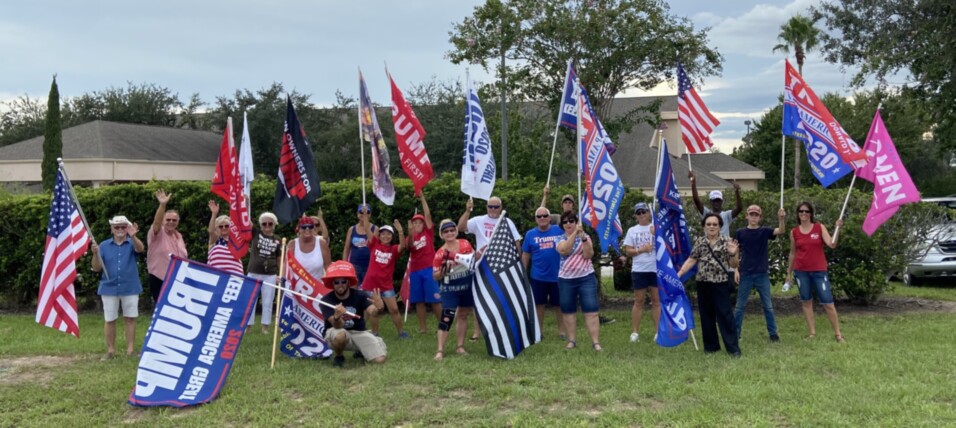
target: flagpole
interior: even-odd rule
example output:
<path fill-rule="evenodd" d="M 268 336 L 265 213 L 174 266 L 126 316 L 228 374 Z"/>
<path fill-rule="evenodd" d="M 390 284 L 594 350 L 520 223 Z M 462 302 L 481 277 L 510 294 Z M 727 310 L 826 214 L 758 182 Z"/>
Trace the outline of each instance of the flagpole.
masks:
<path fill-rule="evenodd" d="M 581 164 L 583 147 L 581 145 L 581 132 L 582 130 L 581 119 L 583 115 L 581 107 L 581 94 L 579 94 L 578 98 L 575 102 L 578 110 L 576 121 L 576 138 L 574 143 L 576 148 L 577 158 L 577 192 L 578 204 L 577 208 L 579 221 L 583 221 L 582 217 L 583 203 L 581 184 L 582 169 Z"/>
<path fill-rule="evenodd" d="M 786 135 L 782 134 L 781 147 L 781 160 L 780 169 L 781 173 L 780 184 L 780 209 L 784 209 L 784 194 L 785 162 L 786 140 Z"/>
<path fill-rule="evenodd" d="M 362 93 L 361 89 L 362 83 L 362 74 L 359 66 L 358 70 L 360 79 L 360 89 L 358 111 L 358 125 L 359 129 L 360 151 L 362 194 L 362 201 L 363 207 L 366 203 L 366 193 L 365 174 L 364 151 L 364 140 L 362 130 Z"/>
<path fill-rule="evenodd" d="M 687 156 L 687 160 L 689 171 L 691 172 L 693 171 L 692 166 L 691 158 L 691 154 L 692 153 L 688 152 L 686 145 L 684 147 L 684 151 Z"/>
<path fill-rule="evenodd" d="M 652 208 L 656 214 L 657 194 L 659 189 L 660 181 L 660 171 L 662 151 L 662 146 L 663 142 L 662 137 L 662 131 L 658 126 L 657 135 L 658 141 L 657 160 L 654 190 L 654 196 L 652 199 Z"/>
<path fill-rule="evenodd" d="M 86 230 L 90 237 L 91 242 L 95 244 L 98 243 L 93 234 L 88 221 L 79 202 L 72 185 L 72 183 L 67 174 L 62 158 L 57 157 L 58 170 L 63 176 L 72 199 L 75 205 Z M 110 279 L 109 274 L 101 254 L 97 252 L 97 256 L 100 260 L 100 264 L 103 266 L 102 273 L 107 280 Z"/>
<path fill-rule="evenodd" d="M 569 60 L 566 75 L 564 80 L 565 86 L 562 90 L 561 102 L 559 104 L 559 112 L 557 116 L 556 125 L 553 135 L 553 140 L 546 186 L 550 186 L 550 180 L 552 172 L 554 157 L 556 149 L 557 135 L 559 133 L 561 120 L 561 106 L 563 106 L 564 96 L 565 98 L 564 89 L 566 89 L 566 84 L 570 75 L 572 60 Z M 572 83 L 574 86 L 576 83 Z"/>
<path fill-rule="evenodd" d="M 271 363 L 270 368 L 274 369 L 276 357 L 277 342 L 278 338 L 281 301 L 283 297 L 282 290 L 277 290 L 275 301 L 276 302 L 275 307 L 273 343 L 272 350 Z M 286 264 L 286 260 L 287 238 L 282 238 L 281 256 L 280 259 L 279 272 L 277 276 L 282 282 L 285 278 L 286 272 L 285 268 Z"/>
<path fill-rule="evenodd" d="M 851 182 L 841 210 L 840 217 L 839 215 L 838 220 L 843 219 L 845 212 L 855 181 L 856 176 L 855 171 L 852 178 L 851 177 Z M 840 229 L 840 225 L 836 225 L 834 231 L 832 239 L 835 243 Z"/>

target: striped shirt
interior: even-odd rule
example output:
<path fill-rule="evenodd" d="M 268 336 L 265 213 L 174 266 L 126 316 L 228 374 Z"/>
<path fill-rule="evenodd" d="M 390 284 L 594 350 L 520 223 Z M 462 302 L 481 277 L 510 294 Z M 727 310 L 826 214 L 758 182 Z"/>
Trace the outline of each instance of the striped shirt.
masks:
<path fill-rule="evenodd" d="M 594 269 L 591 260 L 583 256 L 584 245 L 591 245 L 590 239 L 582 242 L 581 238 L 575 237 L 572 251 L 569 255 L 561 257 L 559 273 L 558 277 L 564 279 L 574 279 L 583 277 L 594 273 Z M 566 235 L 560 237 L 558 243 L 568 239 Z"/>
<path fill-rule="evenodd" d="M 208 249 L 207 264 L 209 265 L 230 273 L 243 274 L 243 268 L 241 262 L 235 258 L 228 248 L 226 240 L 224 238 L 220 238 Z"/>

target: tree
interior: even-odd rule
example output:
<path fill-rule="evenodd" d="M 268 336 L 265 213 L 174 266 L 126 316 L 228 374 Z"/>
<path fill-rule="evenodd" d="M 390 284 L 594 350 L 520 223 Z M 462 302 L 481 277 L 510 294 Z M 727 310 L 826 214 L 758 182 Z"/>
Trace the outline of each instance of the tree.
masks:
<path fill-rule="evenodd" d="M 26 140 L 43 134 L 46 120 L 46 107 L 40 98 L 35 99 L 24 95 L 9 102 L 0 102 L 0 108 L 3 112 L 0 116 L 0 147 Z"/>
<path fill-rule="evenodd" d="M 68 100 L 65 107 L 65 116 L 70 124 L 80 124 L 95 120 L 101 120 L 149 125 L 168 126 L 176 126 L 179 114 L 183 111 L 184 105 L 177 95 L 167 88 L 156 84 L 144 84 L 135 85 L 131 82 L 127 82 L 127 88 L 111 87 L 103 91 L 86 94 Z M 199 101 L 198 94 L 194 94 L 190 102 L 195 102 Z"/>
<path fill-rule="evenodd" d="M 793 49 L 800 75 L 803 76 L 803 67 L 807 51 L 812 50 L 819 44 L 820 32 L 815 26 L 815 21 L 803 15 L 795 15 L 783 25 L 777 39 L 783 43 L 775 45 L 772 52 L 781 51 L 788 54 Z M 800 149 L 802 143 L 794 138 L 793 143 L 795 155 L 794 160 L 794 178 L 793 185 L 795 189 L 800 189 L 801 163 Z"/>
<path fill-rule="evenodd" d="M 902 73 L 910 82 L 903 86 L 928 105 L 932 115 L 932 122 L 926 130 L 932 130 L 936 139 L 941 142 L 939 155 L 950 157 L 956 149 L 956 83 L 954 77 L 956 65 L 956 5 L 950 0 L 894 1 L 890 0 L 830 0 L 810 9 L 813 16 L 823 20 L 829 33 L 822 34 L 822 47 L 827 61 L 860 68 L 852 82 L 859 87 L 869 77 L 880 79 Z"/>
<path fill-rule="evenodd" d="M 52 191 L 55 185 L 58 168 L 58 158 L 62 158 L 62 135 L 60 119 L 60 105 L 58 87 L 56 81 L 56 76 L 54 75 L 48 98 L 48 103 L 46 115 L 46 123 L 43 146 L 43 156 L 41 166 L 41 172 L 43 188 L 47 191 Z"/>
<path fill-rule="evenodd" d="M 497 67 L 496 74 L 508 82 L 506 90 L 511 98 L 521 101 L 547 101 L 552 111 L 556 110 L 562 90 L 568 60 L 576 60 L 579 78 L 588 90 L 594 108 L 610 132 L 614 125 L 608 115 L 614 96 L 630 88 L 650 89 L 673 78 L 676 72 L 675 62 L 679 56 L 690 74 L 713 75 L 721 71 L 721 55 L 707 45 L 707 30 L 695 30 L 688 18 L 671 15 L 667 3 L 654 0 L 572 0 L 560 1 L 518 0 L 488 0 L 485 4 L 475 8 L 473 15 L 454 25 L 449 34 L 453 48 L 446 56 L 454 63 L 477 63 L 489 71 L 489 61 L 496 61 L 504 50 L 507 63 L 505 68 Z"/>

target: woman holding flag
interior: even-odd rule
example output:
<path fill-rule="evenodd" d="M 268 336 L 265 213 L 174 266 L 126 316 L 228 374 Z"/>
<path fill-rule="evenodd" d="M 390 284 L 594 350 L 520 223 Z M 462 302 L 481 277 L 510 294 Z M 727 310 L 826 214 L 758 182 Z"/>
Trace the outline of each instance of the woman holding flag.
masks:
<path fill-rule="evenodd" d="M 790 236 L 791 246 L 788 262 L 787 283 L 796 278 L 802 303 L 802 307 L 809 331 L 807 339 L 813 339 L 815 335 L 815 319 L 813 311 L 813 294 L 823 306 L 835 334 L 835 340 L 840 343 L 846 342 L 840 330 L 838 315 L 835 308 L 832 290 L 827 271 L 828 265 L 823 249 L 824 245 L 835 249 L 838 241 L 829 234 L 826 227 L 814 219 L 814 208 L 810 202 L 803 202 L 797 207 L 798 225 L 791 230 Z M 842 219 L 838 219 L 835 227 L 840 228 L 843 223 Z"/>
<path fill-rule="evenodd" d="M 208 246 L 207 264 L 231 273 L 243 274 L 243 268 L 240 260 L 237 259 L 228 246 L 228 237 L 232 223 L 229 216 L 225 215 L 219 215 L 220 208 L 218 203 L 211 199 L 208 203 L 211 214 L 208 230 L 209 239 Z"/>
<path fill-rule="evenodd" d="M 440 223 L 440 235 L 444 242 L 442 246 L 437 250 L 433 262 L 433 279 L 439 282 L 442 312 L 439 320 L 438 341 L 438 349 L 434 359 L 440 362 L 444 356 L 444 348 L 448 333 L 456 317 L 460 317 L 456 327 L 456 353 L 460 355 L 468 355 L 463 346 L 467 330 L 467 321 L 470 310 L 474 305 L 471 288 L 474 277 L 474 272 L 471 267 L 475 251 L 467 240 L 457 238 L 458 234 L 457 224 L 450 219 L 443 219 Z"/>
<path fill-rule="evenodd" d="M 594 254 L 594 249 L 589 237 L 583 230 L 576 213 L 572 211 L 565 211 L 561 216 L 561 226 L 564 232 L 556 246 L 561 258 L 558 279 L 560 304 L 568 340 L 565 350 L 576 348 L 576 314 L 579 298 L 588 333 L 592 342 L 592 348 L 596 351 L 604 350 L 599 342 L 600 323 L 598 316 L 599 307 L 598 302 L 597 285 L 591 260 Z"/>

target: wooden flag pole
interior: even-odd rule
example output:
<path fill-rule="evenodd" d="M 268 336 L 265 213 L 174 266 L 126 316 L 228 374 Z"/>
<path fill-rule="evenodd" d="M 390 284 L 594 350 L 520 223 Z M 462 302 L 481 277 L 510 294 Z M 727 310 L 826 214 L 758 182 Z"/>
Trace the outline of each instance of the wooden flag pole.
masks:
<path fill-rule="evenodd" d="M 276 296 L 276 303 L 275 312 L 273 342 L 270 368 L 274 369 L 275 362 L 279 327 L 280 312 L 281 308 L 281 303 L 283 296 L 281 289 L 277 289 Z M 278 278 L 284 280 L 287 273 L 285 268 L 286 264 L 286 250 L 287 238 L 283 238 L 282 241 L 281 253 Z"/>

